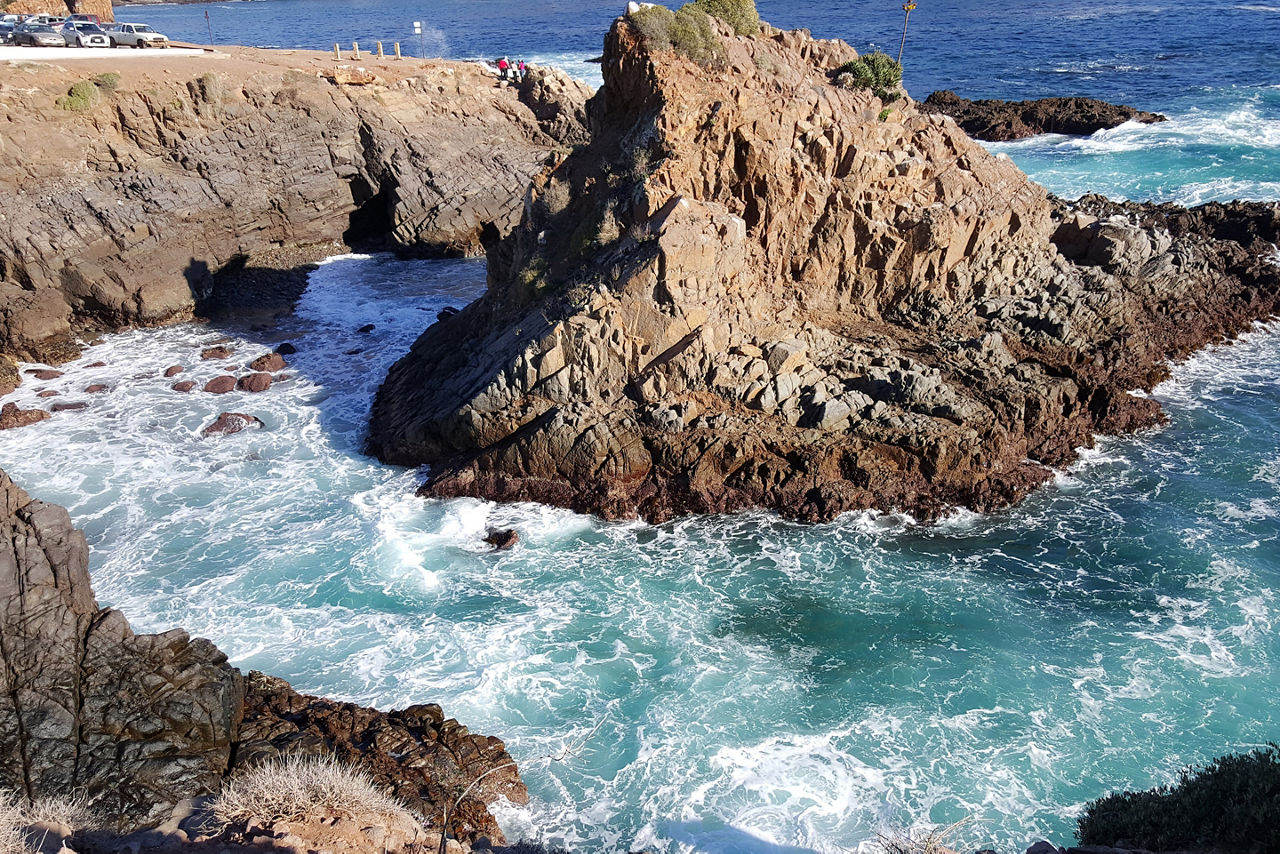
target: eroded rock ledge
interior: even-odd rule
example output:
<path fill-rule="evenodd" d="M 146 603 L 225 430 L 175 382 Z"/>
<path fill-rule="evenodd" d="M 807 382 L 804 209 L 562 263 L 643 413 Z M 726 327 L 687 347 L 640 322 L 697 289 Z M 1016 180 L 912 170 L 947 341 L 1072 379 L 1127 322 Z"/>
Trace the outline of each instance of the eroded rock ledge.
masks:
<path fill-rule="evenodd" d="M 1078 210 L 1050 199 L 1007 159 L 990 155 L 946 117 L 922 113 L 909 99 L 885 106 L 873 94 L 831 86 L 830 72 L 856 55 L 848 45 L 770 29 L 754 39 L 721 32 L 727 65 L 711 72 L 671 53 L 650 53 L 624 18 L 606 39 L 603 88 L 590 104 L 595 140 L 534 187 L 520 227 L 490 253 L 490 289 L 479 302 L 429 328 L 390 372 L 375 401 L 368 447 L 385 461 L 433 467 L 423 494 L 542 501 L 616 518 L 639 514 L 652 520 L 757 506 L 812 521 L 863 508 L 901 509 L 927 519 L 957 505 L 983 510 L 1015 502 L 1100 434 L 1134 430 L 1161 422 L 1159 404 L 1140 393 L 1167 375 L 1168 360 L 1240 331 L 1278 308 L 1280 268 L 1259 246 L 1276 243 L 1274 206 L 1238 206 L 1210 233 L 1175 227 L 1178 215 L 1135 209 Z M 1248 247 L 1235 240 L 1232 223 L 1242 216 L 1268 225 Z"/>
<path fill-rule="evenodd" d="M 1099 130 L 1117 127 L 1127 121 L 1136 121 L 1149 124 L 1166 121 L 1164 116 L 1130 107 L 1082 97 L 1056 97 L 1014 102 L 992 99 L 971 100 L 963 98 L 948 90 L 932 92 L 920 105 L 922 111 L 950 116 L 972 138 L 993 141 L 1009 141 L 1047 133 L 1074 135 L 1089 135 Z"/>
<path fill-rule="evenodd" d="M 0 471 L 0 784 L 29 799 L 83 793 L 107 828 L 122 833 L 172 822 L 166 841 L 171 845 L 187 840 L 177 832 L 175 810 L 185 800 L 218 791 L 225 777 L 242 767 L 283 754 L 334 754 L 344 763 L 361 768 L 422 818 L 425 827 L 439 826 L 445 804 L 451 806 L 450 832 L 463 841 L 484 836 L 501 843 L 502 834 L 485 806 L 501 796 L 523 804 L 529 797 L 500 739 L 471 734 L 434 704 L 387 712 L 297 694 L 283 681 L 255 673 L 244 679 L 213 644 L 177 629 L 156 635 L 135 635 L 119 610 L 99 608 L 89 584 L 87 545 L 63 508 L 33 500 Z M 452 800 L 482 774 L 501 768 L 487 776 L 455 810 Z"/>
<path fill-rule="evenodd" d="M 77 354 L 73 332 L 83 326 L 114 329 L 188 319 L 200 303 L 217 298 L 214 274 L 263 250 L 376 239 L 389 249 L 475 255 L 519 222 L 525 190 L 535 174 L 585 137 L 582 106 L 590 90 L 557 72 L 539 69 L 519 88 L 503 85 L 475 64 L 443 61 L 394 63 L 369 57 L 359 71 L 360 85 L 346 85 L 330 54 L 230 48 L 220 57 L 156 57 L 143 64 L 87 59 L 63 68 L 49 63 L 10 63 L 0 73 L 0 285 L 0 354 L 56 364 Z M 60 108 L 56 101 L 77 83 L 93 94 L 84 110 Z"/>

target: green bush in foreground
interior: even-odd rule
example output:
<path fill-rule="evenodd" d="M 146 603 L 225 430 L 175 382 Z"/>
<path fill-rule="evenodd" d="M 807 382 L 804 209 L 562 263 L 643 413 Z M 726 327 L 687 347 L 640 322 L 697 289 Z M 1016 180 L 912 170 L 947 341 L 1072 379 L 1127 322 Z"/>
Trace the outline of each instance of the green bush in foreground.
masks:
<path fill-rule="evenodd" d="M 901 97 L 900 87 L 902 75 L 902 66 L 886 54 L 877 51 L 866 55 L 843 65 L 836 71 L 834 78 L 835 84 L 851 89 L 870 89 L 872 93 L 886 103 L 894 101 Z"/>
<path fill-rule="evenodd" d="M 754 0 L 693 0 L 692 5 L 706 13 L 723 21 L 732 27 L 737 35 L 756 35 L 760 30 L 760 21 Z"/>
<path fill-rule="evenodd" d="M 1084 845 L 1113 845 L 1122 839 L 1131 845 L 1156 851 L 1215 846 L 1222 849 L 1280 851 L 1280 747 L 1272 742 L 1264 749 L 1217 758 L 1204 767 L 1184 769 L 1175 785 L 1157 787 L 1147 791 L 1114 793 L 1088 803 L 1078 821 L 1077 836 Z"/>
<path fill-rule="evenodd" d="M 121 77 L 120 73 L 116 72 L 104 72 L 93 77 L 91 81 L 95 86 L 104 91 L 109 92 L 115 91 L 118 87 Z"/>

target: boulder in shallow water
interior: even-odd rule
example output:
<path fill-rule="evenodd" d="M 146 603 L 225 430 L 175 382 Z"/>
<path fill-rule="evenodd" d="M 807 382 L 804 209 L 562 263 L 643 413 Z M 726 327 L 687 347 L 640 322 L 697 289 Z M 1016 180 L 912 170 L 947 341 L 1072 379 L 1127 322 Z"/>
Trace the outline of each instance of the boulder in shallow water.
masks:
<path fill-rule="evenodd" d="M 272 352 L 258 357 L 251 362 L 249 366 L 251 370 L 258 372 L 276 373 L 287 367 L 287 363 L 279 353 Z"/>
<path fill-rule="evenodd" d="M 177 365 L 175 364 L 166 369 L 163 375 L 166 378 L 170 378 L 184 371 L 186 369 L 181 365 Z"/>
<path fill-rule="evenodd" d="M 48 412 L 39 409 L 21 410 L 16 403 L 5 403 L 0 411 L 0 430 L 11 429 L 30 425 L 45 420 L 51 416 Z"/>
<path fill-rule="evenodd" d="M 519 535 L 515 529 L 490 529 L 485 538 L 485 542 L 493 546 L 495 550 L 502 551 L 508 550 L 514 547 L 519 541 Z"/>
<path fill-rule="evenodd" d="M 191 392 L 195 388 L 196 384 L 194 381 L 188 380 L 176 382 L 171 386 L 172 390 L 183 393 Z"/>
<path fill-rule="evenodd" d="M 216 377 L 207 382 L 203 388 L 203 391 L 214 394 L 223 394 L 228 393 L 234 390 L 236 386 L 236 378 L 232 376 L 227 375 Z"/>
<path fill-rule="evenodd" d="M 88 408 L 89 404 L 84 401 L 73 401 L 75 402 L 55 403 L 50 406 L 50 411 L 54 413 L 83 410 Z"/>
<path fill-rule="evenodd" d="M 236 388 L 242 391 L 257 393 L 263 392 L 269 389 L 272 383 L 272 378 L 270 374 L 263 372 L 256 372 L 242 377 L 236 383 Z"/>
<path fill-rule="evenodd" d="M 201 351 L 201 360 L 215 360 L 228 358 L 235 352 L 232 347 L 224 345 L 212 346 Z"/>
<path fill-rule="evenodd" d="M 249 429 L 261 429 L 265 424 L 256 417 L 248 414 L 229 412 L 222 412 L 214 422 L 203 429 L 202 435 L 206 437 L 218 435 L 229 435 Z"/>

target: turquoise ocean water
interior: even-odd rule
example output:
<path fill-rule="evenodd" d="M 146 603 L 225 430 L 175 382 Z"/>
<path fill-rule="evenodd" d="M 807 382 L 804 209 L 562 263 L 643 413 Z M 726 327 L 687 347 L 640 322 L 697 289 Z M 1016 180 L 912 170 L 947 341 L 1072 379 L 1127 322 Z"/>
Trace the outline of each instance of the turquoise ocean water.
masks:
<path fill-rule="evenodd" d="M 1183 765 L 1280 738 L 1280 335 L 1270 326 L 1188 360 L 1155 393 L 1171 416 L 1167 428 L 1101 442 L 1018 507 L 985 516 L 960 511 L 931 527 L 894 514 L 865 514 L 805 527 L 759 512 L 654 525 L 603 522 L 552 508 L 413 498 L 415 473 L 381 466 L 359 453 L 369 401 L 385 369 L 444 305 L 462 305 L 483 289 L 482 263 L 344 256 L 318 269 L 294 316 L 272 333 L 192 325 L 112 336 L 52 382 L 29 382 L 10 398 L 28 407 L 46 387 L 92 406 L 0 437 L 0 465 L 38 497 L 66 505 L 90 539 L 96 592 L 146 632 L 181 625 L 218 643 L 238 666 L 279 673 L 302 690 L 388 707 L 433 700 L 477 731 L 504 736 L 534 794 L 529 807 L 499 809 L 508 832 L 593 851 L 832 852 L 863 847 L 885 828 L 972 820 L 963 841 L 1012 853 L 1042 835 L 1068 844 L 1078 806 L 1112 788 L 1165 782 Z M 997 146 L 1053 191 L 1192 202 L 1213 198 L 1280 198 L 1280 5 L 1023 3 L 1019 18 L 972 3 L 921 3 L 910 21 L 907 85 L 918 95 L 947 85 L 971 96 L 1099 95 L 1170 113 L 1167 125 L 1121 128 L 1082 140 L 1053 137 Z M 508 53 L 511 40 L 583 74 L 617 3 L 431 4 L 432 17 L 403 3 L 345 3 L 357 27 L 421 14 L 439 33 L 436 52 L 461 57 Z M 159 374 L 176 361 L 201 382 L 222 369 L 198 360 L 198 349 L 229 334 L 246 359 L 285 339 L 298 344 L 290 379 L 263 395 L 179 396 Z M 266 0 L 208 6 L 214 25 L 248 43 L 323 47 L 334 18 L 322 0 Z M 902 18 L 898 4 L 759 3 L 772 22 L 896 49 Z M 220 410 L 254 412 L 267 429 L 212 441 L 198 435 Z M 135 10 L 175 36 L 184 20 L 203 28 L 203 6 Z M 512 552 L 493 554 L 479 541 L 488 526 L 517 527 L 523 540 Z M 107 395 L 80 394 L 98 380 L 114 385 Z"/>

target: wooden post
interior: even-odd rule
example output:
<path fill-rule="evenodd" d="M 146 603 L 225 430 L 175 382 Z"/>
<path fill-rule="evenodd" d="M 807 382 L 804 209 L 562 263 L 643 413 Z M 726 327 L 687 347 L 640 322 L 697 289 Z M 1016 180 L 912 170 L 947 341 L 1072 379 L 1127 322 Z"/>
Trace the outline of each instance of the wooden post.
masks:
<path fill-rule="evenodd" d="M 354 60 L 359 61 L 360 59 L 360 54 L 358 42 L 353 42 L 353 46 L 352 51 Z"/>
<path fill-rule="evenodd" d="M 333 49 L 335 61 L 339 61 L 341 60 L 339 43 L 335 43 Z"/>
<path fill-rule="evenodd" d="M 376 54 L 379 59 L 384 58 L 383 43 L 380 41 L 376 41 Z"/>
<path fill-rule="evenodd" d="M 396 61 L 401 59 L 401 47 L 399 42 L 394 42 L 394 49 Z"/>

